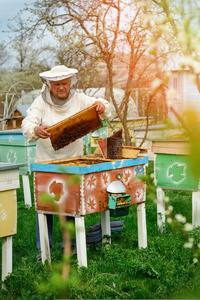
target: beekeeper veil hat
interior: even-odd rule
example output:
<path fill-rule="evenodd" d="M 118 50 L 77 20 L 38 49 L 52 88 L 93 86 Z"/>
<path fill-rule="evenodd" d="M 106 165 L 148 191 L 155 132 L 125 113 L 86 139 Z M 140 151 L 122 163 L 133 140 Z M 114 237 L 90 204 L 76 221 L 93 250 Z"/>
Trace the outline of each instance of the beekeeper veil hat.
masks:
<path fill-rule="evenodd" d="M 51 70 L 40 73 L 39 75 L 42 79 L 42 80 L 47 82 L 52 81 L 59 81 L 67 78 L 71 78 L 71 87 L 75 86 L 77 82 L 77 78 L 78 70 L 73 68 L 67 68 L 67 67 L 63 65 L 52 67 Z"/>
<path fill-rule="evenodd" d="M 68 97 L 68 100 L 71 99 L 75 92 L 78 80 L 78 70 L 73 68 L 67 68 L 67 67 L 63 65 L 53 67 L 51 70 L 44 72 L 40 73 L 39 75 L 41 78 L 44 84 L 43 85 L 41 93 L 44 100 L 49 103 L 52 104 L 50 91 L 51 91 L 50 81 L 58 81 L 63 80 L 69 78 L 71 79 L 70 89 L 70 93 Z"/>

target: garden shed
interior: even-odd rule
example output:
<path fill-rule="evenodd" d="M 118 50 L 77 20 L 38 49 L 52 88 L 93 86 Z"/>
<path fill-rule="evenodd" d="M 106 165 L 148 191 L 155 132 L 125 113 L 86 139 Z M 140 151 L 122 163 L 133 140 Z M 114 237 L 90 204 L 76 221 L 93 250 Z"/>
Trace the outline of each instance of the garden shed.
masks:
<path fill-rule="evenodd" d="M 174 90 L 173 96 L 170 100 L 171 104 L 175 111 L 179 113 L 180 116 L 184 117 L 185 110 L 191 110 L 195 111 L 198 115 L 198 119 L 200 122 L 200 94 L 192 76 L 190 73 L 189 69 L 182 69 L 181 66 L 180 59 L 176 59 L 176 61 L 169 63 L 169 65 L 165 67 L 164 72 L 170 72 L 170 76 L 168 84 L 169 90 Z M 143 145 L 146 147 L 151 148 L 151 140 L 157 138 L 163 138 L 170 137 L 178 135 L 183 135 L 183 131 L 179 128 L 179 124 L 178 120 L 169 107 L 167 116 L 171 121 L 174 126 L 173 128 L 169 128 L 166 124 L 160 124 L 150 125 L 148 129 L 147 139 Z M 145 134 L 146 128 L 144 125 L 140 126 L 132 126 L 133 134 L 136 140 L 136 145 L 138 146 L 142 140 Z M 149 159 L 153 158 L 153 153 L 149 151 Z"/>
<path fill-rule="evenodd" d="M 172 105 L 177 112 L 182 116 L 184 116 L 184 112 L 186 109 L 193 110 L 198 114 L 199 119 L 200 121 L 200 94 L 195 83 L 194 79 L 190 73 L 191 72 L 187 69 L 183 70 L 180 66 L 179 63 L 176 67 L 176 65 L 170 66 L 169 67 L 167 71 L 171 71 L 171 74 L 168 85 L 169 89 L 173 89 L 175 92 L 175 96 L 171 99 Z M 171 120 L 174 124 L 177 124 L 178 122 L 176 118 L 170 109 L 169 110 L 168 115 Z"/>

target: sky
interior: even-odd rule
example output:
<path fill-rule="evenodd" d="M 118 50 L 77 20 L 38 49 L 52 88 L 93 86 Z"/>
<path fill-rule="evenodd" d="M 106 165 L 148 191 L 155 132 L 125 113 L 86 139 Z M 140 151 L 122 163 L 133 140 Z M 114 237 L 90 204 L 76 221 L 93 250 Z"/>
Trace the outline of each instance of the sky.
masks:
<path fill-rule="evenodd" d="M 14 20 L 12 21 L 13 18 L 22 10 L 28 6 L 28 7 L 32 6 L 30 5 L 36 1 L 34 0 L 0 0 L 0 43 L 2 43 L 6 46 L 6 50 L 8 50 L 9 55 L 9 59 L 5 62 L 3 66 L 5 67 L 13 65 L 14 62 L 15 64 L 15 54 L 7 48 L 10 44 L 10 38 L 12 37 L 11 33 L 5 33 L 2 31 L 8 30 L 7 25 L 9 23 L 10 23 L 14 26 L 15 25 Z M 50 42 L 54 45 L 55 41 L 50 34 L 49 35 L 47 31 L 46 36 L 46 37 L 41 40 L 38 41 L 39 45 L 43 46 L 49 43 Z M 27 19 L 25 18 L 29 16 L 29 12 L 23 12 L 22 19 Z"/>
<path fill-rule="evenodd" d="M 7 29 L 7 25 L 10 19 L 14 18 L 21 9 L 25 8 L 25 3 L 27 3 L 29 5 L 35 1 L 33 0 L 0 0 L 0 42 L 2 42 L 7 39 L 6 38 L 7 34 L 6 33 L 2 33 L 2 31 Z"/>

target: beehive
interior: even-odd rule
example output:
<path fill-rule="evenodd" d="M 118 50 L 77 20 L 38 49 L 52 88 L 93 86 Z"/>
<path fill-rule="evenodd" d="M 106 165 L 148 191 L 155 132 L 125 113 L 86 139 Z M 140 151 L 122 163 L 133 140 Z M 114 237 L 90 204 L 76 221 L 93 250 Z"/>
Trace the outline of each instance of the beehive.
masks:
<path fill-rule="evenodd" d="M 76 215 L 84 215 L 98 212 L 108 210 L 108 197 L 107 188 L 110 183 L 120 177 L 124 185 L 126 186 L 127 194 L 131 194 L 131 204 L 145 202 L 145 183 L 137 177 L 145 174 L 145 165 L 148 161 L 147 157 L 142 158 L 118 160 L 98 159 L 83 156 L 85 157 L 80 157 L 41 163 L 31 165 L 34 172 L 34 183 L 36 206 L 36 210 L 50 212 L 59 211 L 60 213 Z M 53 201 L 44 201 L 47 196 Z"/>

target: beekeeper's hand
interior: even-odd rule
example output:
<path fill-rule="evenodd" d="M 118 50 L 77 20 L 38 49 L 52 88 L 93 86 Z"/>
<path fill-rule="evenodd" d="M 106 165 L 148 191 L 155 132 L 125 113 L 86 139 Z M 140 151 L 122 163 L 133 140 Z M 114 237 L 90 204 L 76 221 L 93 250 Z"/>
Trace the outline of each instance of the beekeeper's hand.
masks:
<path fill-rule="evenodd" d="M 102 114 L 105 110 L 105 105 L 100 101 L 96 101 L 95 100 L 94 105 L 97 105 L 96 110 L 98 113 L 98 114 Z"/>
<path fill-rule="evenodd" d="M 51 135 L 50 133 L 46 131 L 47 129 L 47 127 L 41 126 L 36 126 L 34 129 L 34 133 L 39 137 L 45 139 L 49 138 Z"/>

